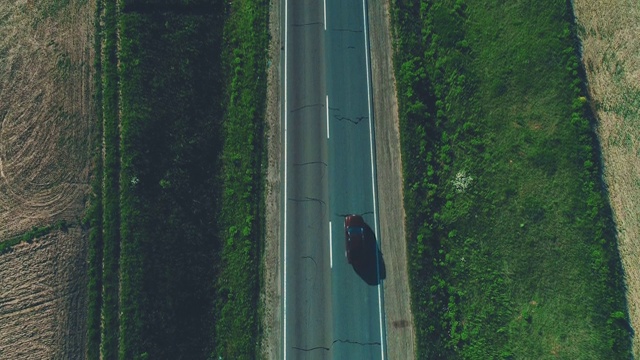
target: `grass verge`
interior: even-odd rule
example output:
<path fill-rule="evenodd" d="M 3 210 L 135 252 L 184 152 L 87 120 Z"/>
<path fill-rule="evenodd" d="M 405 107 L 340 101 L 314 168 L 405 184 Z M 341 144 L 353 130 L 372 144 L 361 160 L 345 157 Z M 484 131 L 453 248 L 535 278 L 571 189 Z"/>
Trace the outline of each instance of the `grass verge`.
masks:
<path fill-rule="evenodd" d="M 629 334 L 620 265 L 610 214 L 599 176 L 599 159 L 579 65 L 570 3 L 545 1 L 532 8 L 523 2 L 468 1 L 396 2 L 394 17 L 398 39 L 395 56 L 399 93 L 413 306 L 417 324 L 418 358 L 504 358 L 629 358 Z"/>
<path fill-rule="evenodd" d="M 94 103 L 97 122 L 98 126 L 94 140 L 94 160 L 92 172 L 90 201 L 84 222 L 89 228 L 88 255 L 87 322 L 87 359 L 94 360 L 100 359 L 101 330 L 101 322 L 103 275 L 102 261 L 103 257 L 103 206 L 102 199 L 103 163 L 102 148 L 103 140 L 102 83 L 102 34 L 101 17 L 103 6 L 102 1 L 97 1 L 94 24 L 95 33 L 94 46 L 95 55 L 94 62 L 94 69 L 96 76 L 94 76 L 94 86 L 95 90 Z"/>
<path fill-rule="evenodd" d="M 102 184 L 102 218 L 101 222 L 103 247 L 102 256 L 101 335 L 101 358 L 106 359 L 116 359 L 118 352 L 119 330 L 119 298 L 120 276 L 119 272 L 120 240 L 120 186 L 119 182 L 120 164 L 120 131 L 118 62 L 117 3 L 113 1 L 103 1 L 101 18 L 102 24 L 101 64 L 102 96 L 102 124 L 103 144 L 102 155 L 103 159 Z"/>
<path fill-rule="evenodd" d="M 247 359 L 255 357 L 259 340 L 258 301 L 260 272 L 259 259 L 264 233 L 263 185 L 264 177 L 261 170 L 264 152 L 264 120 L 266 89 L 266 71 L 268 2 L 263 0 L 242 0 L 231 3 L 224 33 L 224 69 L 226 76 L 226 112 L 224 121 L 223 184 L 221 215 L 222 232 L 221 237 L 224 241 L 222 249 L 222 265 L 218 283 L 216 348 L 212 357 L 227 359 Z"/>

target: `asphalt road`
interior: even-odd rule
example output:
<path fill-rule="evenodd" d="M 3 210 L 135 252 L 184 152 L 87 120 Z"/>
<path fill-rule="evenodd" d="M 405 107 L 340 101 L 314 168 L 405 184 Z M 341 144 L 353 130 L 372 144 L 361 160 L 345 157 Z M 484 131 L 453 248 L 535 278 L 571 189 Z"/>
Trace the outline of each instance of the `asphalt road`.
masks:
<path fill-rule="evenodd" d="M 283 217 L 285 233 L 283 239 L 283 317 L 284 331 L 282 353 L 284 359 L 386 359 L 380 274 L 384 274 L 384 261 L 378 250 L 377 237 L 377 210 L 375 205 L 373 127 L 370 104 L 364 2 L 356 0 L 283 0 L 284 51 L 283 78 L 284 176 L 284 198 Z M 356 266 L 348 265 L 345 256 L 343 216 L 353 213 L 361 214 L 369 226 L 367 250 L 361 253 Z"/>

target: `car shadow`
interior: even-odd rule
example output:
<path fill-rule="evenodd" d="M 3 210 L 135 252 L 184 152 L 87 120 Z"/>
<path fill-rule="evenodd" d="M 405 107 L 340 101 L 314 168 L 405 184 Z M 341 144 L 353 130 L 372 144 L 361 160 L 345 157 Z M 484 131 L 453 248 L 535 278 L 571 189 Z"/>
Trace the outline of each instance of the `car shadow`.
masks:
<path fill-rule="evenodd" d="M 353 254 L 354 258 L 352 264 L 354 270 L 368 285 L 375 286 L 380 284 L 380 282 L 386 278 L 386 269 L 382 254 L 378 247 L 374 232 L 367 223 L 365 224 L 364 233 L 364 242 L 358 253 Z"/>

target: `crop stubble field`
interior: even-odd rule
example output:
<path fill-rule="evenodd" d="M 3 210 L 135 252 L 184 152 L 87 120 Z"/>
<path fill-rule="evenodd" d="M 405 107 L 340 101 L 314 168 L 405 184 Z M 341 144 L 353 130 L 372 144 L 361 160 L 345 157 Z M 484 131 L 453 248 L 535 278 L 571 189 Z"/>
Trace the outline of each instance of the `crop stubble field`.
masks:
<path fill-rule="evenodd" d="M 625 272 L 630 322 L 637 332 L 640 327 L 640 255 L 638 251 L 640 246 L 640 114 L 637 109 L 640 104 L 640 43 L 637 39 L 637 35 L 640 31 L 640 8 L 635 0 L 574 0 L 574 9 L 579 29 L 579 34 L 582 44 L 582 58 L 588 81 L 588 87 L 593 109 L 598 119 L 598 135 L 600 139 L 604 169 L 604 176 L 615 221 L 620 254 Z M 632 343 L 635 357 L 640 356 L 640 343 L 636 337 Z"/>
<path fill-rule="evenodd" d="M 84 350 L 85 278 L 85 241 L 83 231 L 76 225 L 83 212 L 87 193 L 91 151 L 92 111 L 92 75 L 93 1 L 6 1 L 0 1 L 0 242 L 19 236 L 34 228 L 43 228 L 64 220 L 72 229 L 54 231 L 29 244 L 18 245 L 10 252 L 0 256 L 0 358 L 14 359 L 81 358 Z"/>
<path fill-rule="evenodd" d="M 92 5 L 73 2 L 63 8 L 67 13 L 65 17 L 53 16 L 56 10 L 54 1 L 41 2 L 36 6 L 31 3 L 3 1 L 0 9 L 0 117 L 0 239 L 19 234 L 33 227 L 51 223 L 61 219 L 75 219 L 84 206 L 84 196 L 88 190 L 89 147 L 91 92 L 90 87 L 92 23 Z"/>
<path fill-rule="evenodd" d="M 66 232 L 57 230 L 32 243 L 23 243 L 15 246 L 13 252 L 0 257 L 0 359 L 82 359 L 85 339 L 84 324 L 86 291 L 84 274 L 86 266 L 85 262 L 86 238 L 79 229 L 70 229 Z"/>

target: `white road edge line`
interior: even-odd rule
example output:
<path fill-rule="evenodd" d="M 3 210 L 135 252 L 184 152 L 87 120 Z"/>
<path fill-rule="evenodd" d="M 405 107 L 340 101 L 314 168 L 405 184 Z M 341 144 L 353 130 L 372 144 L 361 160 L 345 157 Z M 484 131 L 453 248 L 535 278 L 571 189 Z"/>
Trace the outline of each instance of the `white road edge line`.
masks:
<path fill-rule="evenodd" d="M 372 179 L 373 204 L 374 208 L 374 223 L 376 239 L 379 239 L 378 232 L 377 211 L 376 188 L 376 182 L 374 169 L 373 146 L 373 135 L 372 120 L 370 84 L 370 71 L 368 35 L 366 7 L 366 0 L 363 0 L 363 16 L 365 44 L 366 73 L 367 83 L 368 104 L 369 118 L 370 144 L 371 167 Z M 383 318 L 381 285 L 378 285 L 378 292 L 379 310 L 380 324 L 381 346 L 381 356 L 382 360 L 385 360 L 385 345 L 383 329 Z"/>
<path fill-rule="evenodd" d="M 325 25 L 327 25 L 326 4 L 326 0 L 323 1 L 324 11 L 324 28 L 325 32 L 327 30 L 327 26 Z"/>
<path fill-rule="evenodd" d="M 329 104 L 328 95 L 326 95 L 326 113 L 327 131 L 327 139 L 331 138 L 330 137 L 329 116 Z"/>
<path fill-rule="evenodd" d="M 329 223 L 329 240 L 330 258 L 330 268 L 332 269 L 333 260 L 332 251 L 332 224 L 330 220 Z"/>
<path fill-rule="evenodd" d="M 285 0 L 285 20 L 284 29 L 285 33 L 284 48 L 284 120 L 284 196 L 283 200 L 284 204 L 284 211 L 283 250 L 283 268 L 284 266 L 283 275 L 283 359 L 286 360 L 287 356 L 287 302 L 287 287 L 286 283 L 287 277 L 287 149 L 287 124 L 287 68 L 288 38 L 288 0 Z"/>

